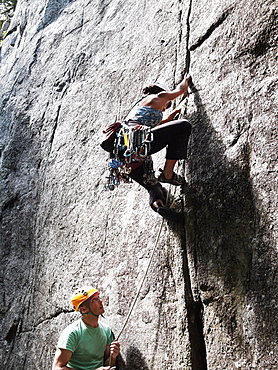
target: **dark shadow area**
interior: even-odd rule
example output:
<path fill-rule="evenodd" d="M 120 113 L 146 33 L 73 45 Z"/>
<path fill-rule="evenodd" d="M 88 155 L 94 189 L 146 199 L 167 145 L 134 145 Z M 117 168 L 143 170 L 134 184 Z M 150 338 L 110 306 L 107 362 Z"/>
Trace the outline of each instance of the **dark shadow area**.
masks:
<path fill-rule="evenodd" d="M 127 350 L 126 363 L 123 359 L 121 355 L 118 357 L 117 364 L 117 369 L 120 370 L 149 370 L 149 368 L 146 364 L 146 362 L 138 348 L 134 347 L 131 347 Z"/>
<path fill-rule="evenodd" d="M 168 222 L 168 226 L 172 231 L 176 235 L 179 237 L 181 243 L 182 257 L 183 257 L 182 266 L 184 280 L 186 308 L 187 312 L 187 318 L 188 332 L 190 344 L 190 351 L 192 370 L 207 370 L 206 347 L 203 330 L 203 305 L 200 299 L 196 300 L 194 297 L 188 261 L 188 254 L 186 238 L 186 226 L 182 225 L 177 225 L 171 222 Z M 186 188 L 188 195 L 191 191 L 187 188 Z M 184 208 L 182 212 L 185 212 Z"/>
<path fill-rule="evenodd" d="M 181 245 L 183 253 L 183 271 L 185 286 L 185 295 L 187 312 L 188 320 L 188 327 L 190 344 L 191 352 L 192 370 L 207 370 L 206 347 L 204 338 L 202 318 L 203 316 L 203 306 L 200 300 L 196 301 L 194 298 L 190 276 L 189 265 L 188 261 L 186 237 L 186 232 L 185 227 L 181 235 Z"/>
<path fill-rule="evenodd" d="M 181 242 L 184 247 L 185 254 L 184 267 L 186 286 L 190 288 L 190 283 L 186 250 L 194 261 L 195 269 L 194 273 L 197 277 L 199 293 L 204 292 L 209 293 L 210 297 L 207 301 L 192 303 L 194 313 L 190 313 L 190 306 L 188 306 L 189 321 L 192 314 L 202 317 L 202 304 L 208 305 L 212 303 L 219 305 L 219 317 L 234 342 L 230 343 L 231 348 L 241 346 L 241 351 L 248 353 L 248 362 L 252 357 L 252 346 L 246 339 L 243 326 L 249 325 L 245 322 L 246 305 L 249 305 L 253 315 L 251 324 L 254 331 L 252 334 L 261 347 L 261 353 L 266 352 L 270 345 L 275 343 L 278 334 L 275 320 L 277 313 L 275 306 L 275 278 L 276 274 L 269 250 L 273 244 L 267 228 L 267 220 L 261 221 L 259 213 L 256 207 L 250 179 L 250 152 L 249 143 L 245 142 L 240 152 L 238 162 L 230 162 L 225 155 L 225 148 L 221 144 L 203 105 L 198 91 L 193 84 L 194 101 L 197 111 L 187 118 L 193 125 L 190 147 L 192 151 L 188 160 L 189 186 L 193 191 L 185 192 L 186 236 L 181 235 Z M 204 343 L 199 343 L 199 354 L 205 353 Z M 224 287 L 223 291 L 216 291 L 218 282 Z M 256 257 L 264 255 L 259 264 Z M 201 321 L 197 326 L 202 330 Z M 192 339 L 196 345 L 198 350 L 198 343 Z M 191 300 L 190 295 L 187 300 Z"/>

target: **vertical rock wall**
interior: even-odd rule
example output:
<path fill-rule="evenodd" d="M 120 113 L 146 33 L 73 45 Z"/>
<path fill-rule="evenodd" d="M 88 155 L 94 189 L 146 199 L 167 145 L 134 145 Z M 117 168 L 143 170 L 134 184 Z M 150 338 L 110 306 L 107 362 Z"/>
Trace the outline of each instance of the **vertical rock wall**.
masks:
<path fill-rule="evenodd" d="M 1 362 L 7 370 L 18 368 L 31 370 L 50 368 L 57 340 L 62 328 L 78 317 L 70 308 L 69 298 L 74 288 L 85 283 L 96 285 L 102 292 L 106 308 L 106 321 L 116 334 L 120 332 L 149 260 L 162 219 L 150 209 L 146 192 L 136 184 L 122 185 L 112 193 L 104 192 L 106 156 L 98 144 L 102 130 L 118 116 L 123 119 L 131 106 L 140 98 L 142 87 L 159 78 L 172 87 L 179 82 L 185 70 L 190 69 L 194 85 L 188 101 L 188 117 L 193 127 L 185 173 L 190 186 L 181 197 L 187 219 L 184 227 L 164 222 L 150 270 L 129 322 L 121 337 L 122 353 L 119 369 L 275 369 L 277 365 L 277 274 L 277 107 L 275 103 L 277 79 L 277 16 L 274 1 L 162 1 L 32 0 L 19 0 L 7 37 L 1 45 L 1 139 L 1 200 L 2 204 L 1 271 L 2 309 Z M 154 157 L 157 167 L 163 163 L 163 153 Z"/>
<path fill-rule="evenodd" d="M 235 2 L 222 7 L 215 5 L 213 20 L 209 18 L 205 3 L 192 8 L 191 48 L 192 52 L 191 68 L 195 78 L 197 90 L 194 94 L 192 121 L 195 129 L 192 138 L 191 152 L 188 168 L 190 183 L 197 193 L 188 198 L 188 245 L 190 249 L 192 278 L 197 289 L 197 297 L 203 304 L 204 331 L 209 368 L 273 369 L 277 367 L 275 356 L 277 349 L 277 327 L 275 323 L 277 314 L 277 277 L 275 271 L 277 264 L 277 148 L 277 93 L 275 89 L 277 82 L 277 40 L 275 34 L 277 27 L 277 15 L 274 9 L 274 2 L 247 2 L 243 4 Z"/>

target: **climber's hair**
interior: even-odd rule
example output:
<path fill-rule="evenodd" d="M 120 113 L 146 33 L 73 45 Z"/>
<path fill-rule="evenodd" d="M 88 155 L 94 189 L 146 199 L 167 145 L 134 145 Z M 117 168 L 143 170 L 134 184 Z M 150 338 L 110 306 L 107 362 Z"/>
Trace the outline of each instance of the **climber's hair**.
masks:
<path fill-rule="evenodd" d="M 161 88 L 155 85 L 151 85 L 149 86 L 148 86 L 143 89 L 143 93 L 146 95 L 153 94 L 157 94 L 163 91 L 166 91 Z"/>

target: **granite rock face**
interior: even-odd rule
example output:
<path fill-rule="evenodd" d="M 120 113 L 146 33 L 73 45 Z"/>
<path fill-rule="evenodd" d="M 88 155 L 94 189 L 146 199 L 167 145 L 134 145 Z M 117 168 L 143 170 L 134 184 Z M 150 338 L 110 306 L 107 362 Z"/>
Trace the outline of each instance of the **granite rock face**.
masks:
<path fill-rule="evenodd" d="M 0 160 L 1 164 L 1 307 L 1 362 L 6 370 L 18 369 L 50 369 L 59 332 L 79 316 L 70 309 L 69 298 L 76 287 L 88 283 L 97 286 L 101 291 L 106 309 L 105 321 L 118 336 L 155 247 L 154 258 L 129 321 L 120 338 L 122 349 L 118 369 L 277 369 L 277 76 L 277 12 L 274 1 L 180 1 L 160 0 L 155 2 L 71 0 L 20 0 L 6 36 L 1 45 L 1 112 Z M 103 191 L 108 155 L 98 146 L 102 130 L 115 119 L 124 119 L 130 108 L 141 96 L 142 87 L 158 79 L 174 87 L 188 70 L 194 80 L 188 100 L 188 118 L 193 127 L 185 169 L 188 186 L 181 194 L 178 188 L 175 195 L 185 211 L 185 226 L 165 222 L 149 208 L 147 192 L 136 184 L 122 184 L 113 192 Z M 163 164 L 163 152 L 154 158 L 156 168 Z"/>

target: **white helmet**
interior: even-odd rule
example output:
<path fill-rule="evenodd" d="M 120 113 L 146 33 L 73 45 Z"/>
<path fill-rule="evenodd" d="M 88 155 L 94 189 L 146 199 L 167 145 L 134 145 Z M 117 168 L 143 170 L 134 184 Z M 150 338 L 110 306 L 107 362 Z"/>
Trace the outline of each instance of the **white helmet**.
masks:
<path fill-rule="evenodd" d="M 153 85 L 158 87 L 164 90 L 165 91 L 170 91 L 170 90 L 166 84 L 158 82 L 155 82 Z"/>

